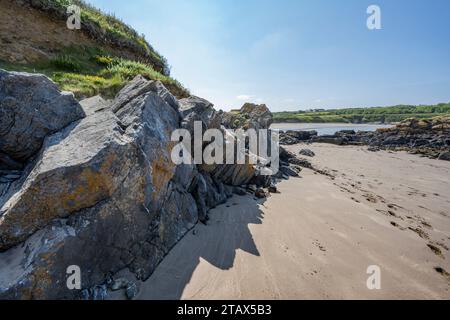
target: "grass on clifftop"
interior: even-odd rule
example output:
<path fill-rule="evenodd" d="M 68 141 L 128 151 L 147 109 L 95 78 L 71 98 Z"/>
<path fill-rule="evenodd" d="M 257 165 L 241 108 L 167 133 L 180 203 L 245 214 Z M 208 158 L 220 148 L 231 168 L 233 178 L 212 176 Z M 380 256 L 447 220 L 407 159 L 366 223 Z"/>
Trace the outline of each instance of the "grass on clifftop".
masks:
<path fill-rule="evenodd" d="M 181 98 L 189 96 L 189 91 L 182 86 L 179 82 L 154 70 L 151 65 L 144 63 L 111 56 L 106 52 L 101 49 L 95 48 L 74 47 L 64 49 L 64 51 L 52 60 L 31 65 L 18 65 L 0 61 L 0 68 L 11 71 L 21 71 L 45 74 L 59 85 L 61 90 L 73 92 L 77 98 L 83 98 L 93 96 L 99 94 L 107 98 L 112 98 L 130 80 L 139 74 L 151 80 L 160 80 L 176 97 Z"/>
<path fill-rule="evenodd" d="M 132 28 L 113 15 L 104 13 L 91 5 L 81 0 L 24 0 L 34 9 L 43 12 L 51 19 L 67 19 L 67 7 L 73 4 L 78 5 L 81 10 L 82 31 L 86 33 L 95 41 L 95 45 L 83 45 L 67 47 L 61 47 L 57 53 L 52 53 L 52 58 L 45 60 L 24 65 L 0 60 L 0 68 L 10 71 L 21 71 L 45 74 L 59 85 L 61 90 L 73 92 L 77 98 L 84 98 L 100 94 L 107 98 L 111 98 L 130 80 L 139 74 L 151 80 L 159 80 L 178 98 L 183 98 L 190 95 L 189 91 L 177 81 L 171 77 L 166 59 L 153 49 L 147 41 Z"/>
<path fill-rule="evenodd" d="M 143 56 L 147 56 L 163 69 L 169 70 L 166 59 L 153 48 L 146 40 L 144 35 L 140 35 L 131 27 L 116 17 L 112 14 L 107 14 L 82 0 L 40 0 L 32 5 L 34 7 L 51 14 L 55 12 L 64 13 L 64 19 L 68 7 L 74 4 L 80 7 L 81 13 L 81 20 L 85 26 L 91 27 L 94 32 L 90 32 L 91 36 L 100 42 L 106 39 L 110 42 L 118 44 L 127 44 L 137 50 Z M 97 35 L 96 28 L 102 31 Z M 169 74 L 159 70 L 163 73 L 168 75 Z"/>
<path fill-rule="evenodd" d="M 401 105 L 389 107 L 363 108 L 336 109 L 332 110 L 318 110 L 274 113 L 274 121 L 279 122 L 316 123 L 388 123 L 399 122 L 411 118 L 426 119 L 438 116 L 450 116 L 450 103 L 442 103 L 437 105 L 422 105 L 418 106 L 406 105 Z"/>

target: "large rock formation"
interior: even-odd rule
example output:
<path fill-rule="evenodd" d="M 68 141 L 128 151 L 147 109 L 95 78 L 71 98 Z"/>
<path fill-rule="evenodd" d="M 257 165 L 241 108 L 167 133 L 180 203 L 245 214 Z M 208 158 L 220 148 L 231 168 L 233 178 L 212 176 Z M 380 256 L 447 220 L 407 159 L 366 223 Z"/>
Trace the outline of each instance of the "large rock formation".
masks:
<path fill-rule="evenodd" d="M 0 151 L 2 168 L 0 168 L 0 275 L 0 298 L 15 299 L 72 299 L 76 298 L 99 299 L 106 297 L 113 275 L 120 271 L 128 270 L 141 280 L 147 279 L 170 249 L 200 220 L 206 223 L 208 210 L 227 200 L 232 194 L 234 185 L 245 184 L 257 178 L 258 168 L 252 165 L 222 165 L 210 168 L 188 164 L 176 165 L 171 161 L 171 152 L 175 143 L 171 141 L 171 133 L 178 128 L 192 128 L 193 121 L 202 121 L 204 128 L 220 128 L 221 118 L 210 103 L 197 97 L 177 101 L 161 83 L 138 77 L 132 81 L 109 104 L 98 96 L 78 103 L 69 95 L 58 91 L 55 85 L 44 76 L 0 71 Z M 82 275 L 81 290 L 69 290 L 66 284 L 68 266 L 80 266 Z"/>
<path fill-rule="evenodd" d="M 223 114 L 223 123 L 225 127 L 233 129 L 241 128 L 248 129 L 266 129 L 270 127 L 273 122 L 273 116 L 269 109 L 264 104 L 258 105 L 250 103 L 247 103 L 239 110 Z"/>
<path fill-rule="evenodd" d="M 78 121 L 47 137 L 37 158 L 29 163 L 21 178 L 10 185 L 9 189 L 0 200 L 1 208 L 0 229 L 1 273 L 5 275 L 7 270 L 15 270 L 15 274 L 0 281 L 0 296 L 8 298 L 77 298 L 81 292 L 71 291 L 65 286 L 66 268 L 71 265 L 79 265 L 83 273 L 83 288 L 88 297 L 93 297 L 90 288 L 105 281 L 105 276 L 129 267 L 140 279 L 148 277 L 165 254 L 198 220 L 197 204 L 189 190 L 194 188 L 194 167 L 177 168 L 171 161 L 171 132 L 179 127 L 179 114 L 167 101 L 167 92 L 161 93 L 160 85 L 139 79 L 123 89 L 116 100 L 122 102 L 118 108 L 105 107 L 104 102 L 98 101 L 101 107 L 82 120 Z M 134 95 L 130 94 L 131 88 L 135 88 L 137 81 L 147 88 Z M 27 108 L 27 104 L 19 103 L 15 109 Z M 92 102 L 83 104 L 90 109 L 94 107 Z M 2 111 L 7 111 L 4 102 L 2 98 Z M 22 74 L 10 74 L 21 79 Z M 41 76 L 41 81 L 49 81 Z"/>

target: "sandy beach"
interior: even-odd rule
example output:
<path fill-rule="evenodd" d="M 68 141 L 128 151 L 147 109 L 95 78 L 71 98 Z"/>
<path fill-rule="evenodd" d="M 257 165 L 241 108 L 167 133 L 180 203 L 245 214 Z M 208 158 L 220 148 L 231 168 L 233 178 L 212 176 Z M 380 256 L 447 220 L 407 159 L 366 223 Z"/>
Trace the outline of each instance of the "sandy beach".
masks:
<path fill-rule="evenodd" d="M 450 270 L 450 162 L 432 160 L 405 153 L 370 152 L 364 147 L 343 147 L 315 144 L 308 147 L 317 154 L 311 160 L 314 165 L 327 171 L 330 175 L 324 175 L 305 169 L 300 178 L 293 178 L 278 185 L 280 193 L 259 202 L 249 196 L 235 196 L 226 204 L 212 210 L 210 224 L 206 226 L 199 224 L 174 248 L 148 281 L 141 284 L 140 299 L 433 299 L 450 299 L 450 275 L 445 272 Z M 381 290 L 367 289 L 367 268 L 373 264 L 381 268 Z M 297 145 L 289 148 L 295 152 L 307 146 Z"/>

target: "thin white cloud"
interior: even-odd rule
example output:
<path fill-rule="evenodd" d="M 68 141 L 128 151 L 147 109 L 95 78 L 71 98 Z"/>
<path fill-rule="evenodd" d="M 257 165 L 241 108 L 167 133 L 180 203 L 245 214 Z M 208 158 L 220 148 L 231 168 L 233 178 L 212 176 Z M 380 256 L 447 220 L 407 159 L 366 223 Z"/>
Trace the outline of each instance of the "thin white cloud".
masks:
<path fill-rule="evenodd" d="M 236 98 L 237 100 L 246 101 L 252 100 L 256 98 L 255 96 L 251 95 L 241 94 L 243 95 L 238 95 Z"/>

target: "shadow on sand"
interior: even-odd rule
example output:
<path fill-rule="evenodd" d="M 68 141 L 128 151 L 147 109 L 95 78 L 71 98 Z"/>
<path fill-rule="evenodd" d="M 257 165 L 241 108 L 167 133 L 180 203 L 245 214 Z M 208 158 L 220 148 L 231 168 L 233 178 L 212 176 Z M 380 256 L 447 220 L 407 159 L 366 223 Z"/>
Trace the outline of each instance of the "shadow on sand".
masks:
<path fill-rule="evenodd" d="M 159 266 L 149 280 L 142 284 L 141 292 L 138 298 L 143 299 L 159 300 L 163 299 L 176 300 L 180 299 L 186 286 L 190 281 L 194 271 L 202 259 L 222 270 L 227 270 L 233 267 L 237 249 L 239 249 L 255 256 L 260 256 L 249 229 L 249 224 L 262 224 L 263 213 L 258 207 L 264 203 L 264 200 L 256 201 L 250 196 L 234 196 L 225 204 L 210 211 L 210 220 L 207 226 L 199 224 L 178 243 Z"/>

